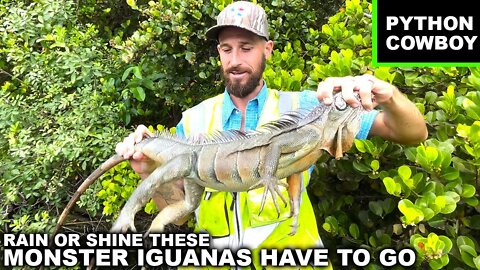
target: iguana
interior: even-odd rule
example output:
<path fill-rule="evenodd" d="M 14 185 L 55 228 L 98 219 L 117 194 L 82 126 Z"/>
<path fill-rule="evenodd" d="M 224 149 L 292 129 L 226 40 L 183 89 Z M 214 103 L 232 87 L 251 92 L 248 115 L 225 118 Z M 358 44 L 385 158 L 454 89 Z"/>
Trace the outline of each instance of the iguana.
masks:
<path fill-rule="evenodd" d="M 192 212 L 199 206 L 205 187 L 226 191 L 246 191 L 263 186 L 265 187 L 260 209 L 262 211 L 267 196 L 270 192 L 277 211 L 279 211 L 276 194 L 286 203 L 286 199 L 281 195 L 279 185 L 286 185 L 278 180 L 287 177 L 288 188 L 291 206 L 292 226 L 291 234 L 295 234 L 298 224 L 298 216 L 301 188 L 298 173 L 307 169 L 321 157 L 325 150 L 331 155 L 338 159 L 352 146 L 355 137 L 359 130 L 361 116 L 365 111 L 362 106 L 353 108 L 344 101 L 340 94 L 336 94 L 331 105 L 320 104 L 310 111 L 301 110 L 284 114 L 277 120 L 267 124 L 252 132 L 243 132 L 235 130 L 217 132 L 213 134 L 184 139 L 177 137 L 166 132 L 161 133 L 154 137 L 146 138 L 134 146 L 135 150 L 154 160 L 158 166 L 151 174 L 138 185 L 124 206 L 110 232 L 125 232 L 130 229 L 135 232 L 134 219 L 135 215 L 148 201 L 160 185 L 179 179 L 184 178 L 185 200 L 169 205 L 160 212 L 153 221 L 148 231 L 161 232 L 164 226 Z M 78 189 L 59 218 L 54 234 L 60 229 L 71 208 L 85 190 L 102 174 L 125 159 L 115 154 L 90 175 Z"/>

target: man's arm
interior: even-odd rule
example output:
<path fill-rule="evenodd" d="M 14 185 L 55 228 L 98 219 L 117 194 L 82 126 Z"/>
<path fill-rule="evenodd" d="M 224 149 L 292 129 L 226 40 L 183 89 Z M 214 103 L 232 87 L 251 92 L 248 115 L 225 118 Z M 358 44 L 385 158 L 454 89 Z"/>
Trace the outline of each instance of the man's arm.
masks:
<path fill-rule="evenodd" d="M 371 128 L 370 135 L 379 136 L 388 140 L 403 144 L 410 145 L 416 144 L 426 139 L 428 135 L 428 133 L 423 116 L 413 103 L 409 100 L 395 87 L 393 91 L 393 95 L 391 99 L 383 103 L 383 110 L 377 116 Z"/>

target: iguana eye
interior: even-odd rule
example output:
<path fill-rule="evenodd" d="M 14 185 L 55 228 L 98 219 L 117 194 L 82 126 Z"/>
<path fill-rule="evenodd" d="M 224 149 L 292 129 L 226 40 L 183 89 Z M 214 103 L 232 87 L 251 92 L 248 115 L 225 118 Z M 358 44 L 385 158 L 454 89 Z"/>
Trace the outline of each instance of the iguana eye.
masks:
<path fill-rule="evenodd" d="M 347 108 L 347 104 L 344 99 L 340 96 L 337 96 L 334 101 L 334 104 L 337 110 L 342 111 L 346 109 Z"/>

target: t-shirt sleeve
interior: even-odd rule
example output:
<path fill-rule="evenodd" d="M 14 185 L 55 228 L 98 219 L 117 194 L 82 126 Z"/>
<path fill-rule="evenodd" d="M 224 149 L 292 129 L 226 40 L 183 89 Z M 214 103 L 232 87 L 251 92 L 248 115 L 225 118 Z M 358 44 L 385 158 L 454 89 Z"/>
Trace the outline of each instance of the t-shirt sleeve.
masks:
<path fill-rule="evenodd" d="M 177 124 L 176 129 L 176 134 L 178 137 L 185 138 L 185 134 L 184 129 L 183 122 L 182 120 Z"/>
<path fill-rule="evenodd" d="M 364 114 L 363 114 L 361 119 L 360 130 L 355 137 L 358 139 L 365 139 L 367 138 L 374 121 L 379 112 L 378 110 L 373 110 L 369 112 Z M 299 93 L 299 107 L 303 109 L 311 110 L 316 106 L 320 104 L 315 92 L 310 90 L 305 90 Z"/>
<path fill-rule="evenodd" d="M 360 131 L 357 133 L 356 138 L 359 139 L 365 139 L 367 138 L 374 121 L 379 112 L 378 110 L 373 110 L 369 112 L 362 115 L 361 123 L 360 127 Z"/>
<path fill-rule="evenodd" d="M 309 90 L 305 90 L 301 92 L 299 92 L 299 106 L 301 109 L 305 109 L 310 110 L 320 104 L 320 102 L 317 97 L 316 94 L 316 92 Z"/>

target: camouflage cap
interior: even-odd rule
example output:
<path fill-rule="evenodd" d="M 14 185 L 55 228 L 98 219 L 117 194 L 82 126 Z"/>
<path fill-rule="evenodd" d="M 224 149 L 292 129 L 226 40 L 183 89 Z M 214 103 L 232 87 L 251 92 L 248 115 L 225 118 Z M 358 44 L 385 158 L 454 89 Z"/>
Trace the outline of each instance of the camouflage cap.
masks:
<path fill-rule="evenodd" d="M 263 8 L 256 4 L 245 1 L 238 1 L 230 4 L 221 11 L 217 18 L 217 24 L 207 30 L 206 35 L 208 38 L 217 39 L 220 30 L 225 27 L 230 26 L 238 27 L 249 31 L 268 40 L 269 39 L 268 24 L 266 13 Z"/>

